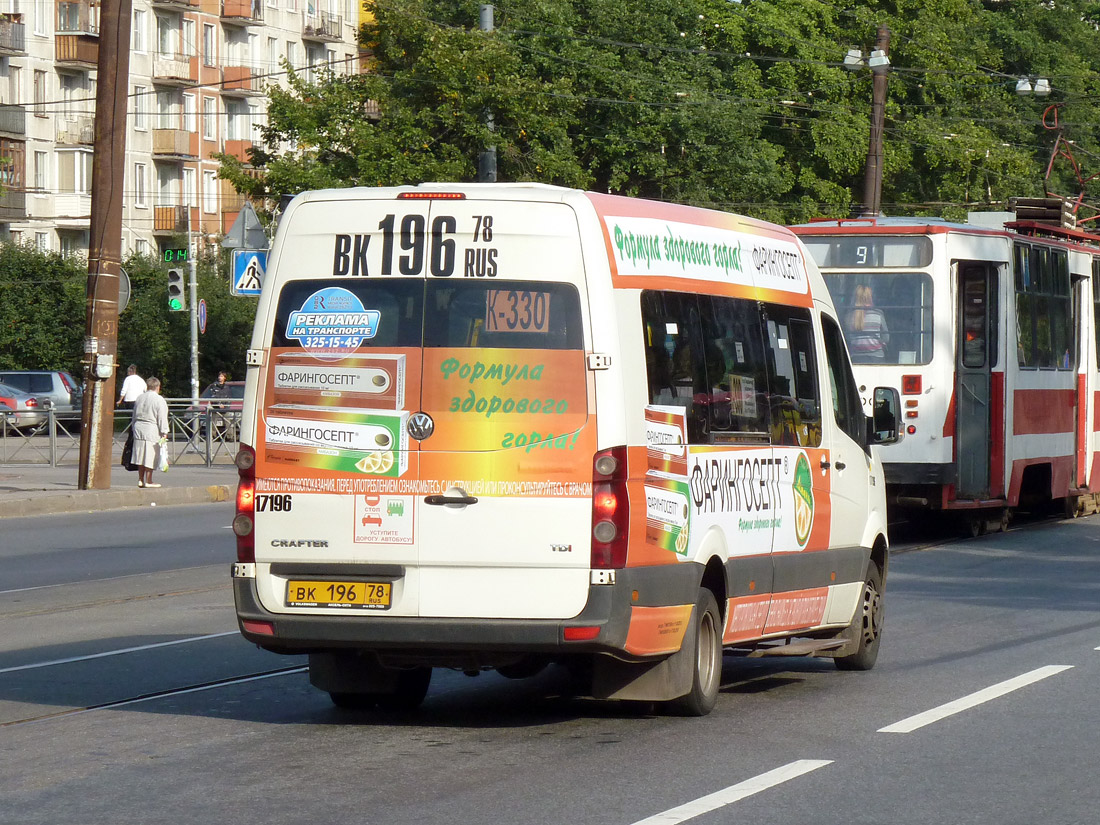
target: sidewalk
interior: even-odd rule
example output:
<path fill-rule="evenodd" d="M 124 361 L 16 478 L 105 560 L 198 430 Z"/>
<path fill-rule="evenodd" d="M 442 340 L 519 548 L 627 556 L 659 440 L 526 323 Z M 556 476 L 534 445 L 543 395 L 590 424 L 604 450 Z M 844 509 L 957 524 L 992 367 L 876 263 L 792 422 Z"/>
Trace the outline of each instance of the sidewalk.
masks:
<path fill-rule="evenodd" d="M 128 472 L 116 464 L 112 468 L 110 489 L 78 489 L 78 467 L 74 463 L 53 467 L 35 464 L 0 464 L 0 518 L 94 511 L 154 505 L 193 504 L 232 500 L 235 495 L 238 477 L 235 466 L 227 464 L 208 467 L 201 465 L 174 465 L 166 472 L 155 472 L 154 482 L 164 485 L 158 489 L 137 488 L 137 472 Z"/>

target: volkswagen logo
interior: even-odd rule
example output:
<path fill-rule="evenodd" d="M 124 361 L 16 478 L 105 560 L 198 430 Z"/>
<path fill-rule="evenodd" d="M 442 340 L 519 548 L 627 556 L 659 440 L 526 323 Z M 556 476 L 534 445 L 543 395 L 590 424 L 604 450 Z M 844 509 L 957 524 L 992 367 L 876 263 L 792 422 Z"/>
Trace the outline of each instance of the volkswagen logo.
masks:
<path fill-rule="evenodd" d="M 426 413 L 421 411 L 413 414 L 409 419 L 407 425 L 407 431 L 410 437 L 418 441 L 423 441 L 432 435 L 434 431 L 434 420 Z"/>

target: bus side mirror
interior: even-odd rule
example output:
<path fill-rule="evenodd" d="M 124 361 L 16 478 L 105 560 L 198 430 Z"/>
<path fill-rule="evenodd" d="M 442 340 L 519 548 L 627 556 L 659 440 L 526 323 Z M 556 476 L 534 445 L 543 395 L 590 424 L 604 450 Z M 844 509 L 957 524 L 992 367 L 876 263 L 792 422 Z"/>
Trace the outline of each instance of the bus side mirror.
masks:
<path fill-rule="evenodd" d="M 897 443 L 901 438 L 899 426 L 900 399 L 897 389 L 886 387 L 876 387 L 874 391 L 873 410 L 872 415 L 867 420 L 869 444 L 890 444 Z"/>

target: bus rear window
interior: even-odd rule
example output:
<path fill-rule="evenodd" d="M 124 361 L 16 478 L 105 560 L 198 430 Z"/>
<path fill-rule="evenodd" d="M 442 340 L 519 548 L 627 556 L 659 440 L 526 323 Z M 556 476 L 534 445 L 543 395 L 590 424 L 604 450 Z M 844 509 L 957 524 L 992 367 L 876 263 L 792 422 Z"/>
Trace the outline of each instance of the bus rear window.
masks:
<path fill-rule="evenodd" d="M 424 347 L 470 347 L 563 350 L 584 348 L 578 291 L 570 284 L 542 282 L 474 282 L 428 281 L 424 329 Z"/>

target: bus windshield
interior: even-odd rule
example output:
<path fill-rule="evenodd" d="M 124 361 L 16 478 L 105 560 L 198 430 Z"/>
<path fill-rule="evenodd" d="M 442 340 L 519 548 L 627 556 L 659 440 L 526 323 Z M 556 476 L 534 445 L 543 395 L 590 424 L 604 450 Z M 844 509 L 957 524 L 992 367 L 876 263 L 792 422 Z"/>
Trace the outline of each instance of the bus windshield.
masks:
<path fill-rule="evenodd" d="M 856 364 L 888 364 L 893 365 L 926 364 L 931 360 L 933 351 L 932 278 L 925 273 L 859 273 L 825 273 L 825 279 L 839 315 L 852 360 Z"/>

